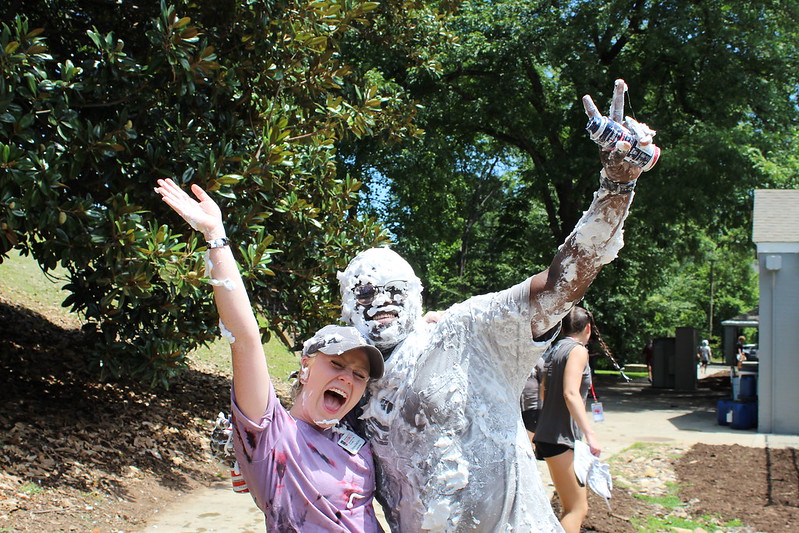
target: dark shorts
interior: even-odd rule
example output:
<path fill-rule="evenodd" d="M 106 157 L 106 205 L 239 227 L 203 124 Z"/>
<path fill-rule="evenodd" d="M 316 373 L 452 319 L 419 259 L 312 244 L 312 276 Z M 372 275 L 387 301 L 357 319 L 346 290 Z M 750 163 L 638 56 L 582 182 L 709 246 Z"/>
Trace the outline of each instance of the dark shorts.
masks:
<path fill-rule="evenodd" d="M 568 445 L 539 442 L 535 442 L 535 455 L 538 460 L 543 460 L 550 457 L 554 457 L 562 454 L 571 449 Z"/>
<path fill-rule="evenodd" d="M 539 415 L 539 410 L 534 409 L 532 410 L 522 411 L 522 420 L 525 427 L 529 432 L 535 433 L 537 426 Z"/>

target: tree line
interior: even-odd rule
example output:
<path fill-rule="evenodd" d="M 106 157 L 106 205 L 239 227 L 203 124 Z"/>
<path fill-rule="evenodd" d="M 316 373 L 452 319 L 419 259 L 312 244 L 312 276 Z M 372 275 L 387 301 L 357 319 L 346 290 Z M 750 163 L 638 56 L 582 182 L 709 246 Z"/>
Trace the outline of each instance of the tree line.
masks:
<path fill-rule="evenodd" d="M 587 93 L 606 106 L 614 78 L 624 78 L 630 87 L 626 112 L 658 130 L 655 140 L 664 150 L 656 169 L 642 177 L 625 231 L 625 246 L 618 259 L 604 269 L 586 296 L 585 305 L 593 310 L 612 347 L 623 359 L 637 357 L 647 337 L 673 336 L 675 326 L 696 326 L 704 337 L 719 339 L 722 321 L 758 305 L 755 249 L 751 241 L 753 189 L 760 188 L 797 188 L 797 5 L 785 1 L 731 2 L 690 1 L 534 2 L 507 0 L 498 2 L 463 2 L 446 24 L 456 40 L 428 51 L 430 60 L 441 65 L 440 71 L 416 72 L 401 48 L 358 47 L 367 64 L 379 65 L 423 107 L 417 122 L 426 132 L 424 139 L 408 139 L 400 148 L 383 146 L 368 139 L 350 143 L 340 151 L 342 164 L 362 178 L 372 199 L 364 208 L 383 222 L 427 282 L 430 306 L 443 307 L 468 295 L 508 286 L 523 274 L 546 267 L 552 253 L 575 224 L 597 186 L 596 147 L 588 140 L 580 97 Z"/>
<path fill-rule="evenodd" d="M 336 272 L 361 248 L 390 242 L 410 260 L 426 284 L 426 306 L 438 309 L 470 295 L 503 287 L 544 266 L 587 205 L 598 178 L 596 149 L 586 136 L 579 98 L 586 93 L 605 103 L 614 78 L 627 79 L 630 104 L 637 118 L 653 126 L 665 154 L 654 171 L 643 176 L 625 233 L 626 247 L 596 280 L 586 300 L 618 354 L 637 350 L 645 337 L 664 335 L 680 325 L 706 326 L 712 267 L 716 307 L 713 334 L 721 319 L 757 304 L 750 231 L 752 189 L 796 186 L 797 7 L 791 2 L 522 2 L 298 1 L 252 2 L 53 0 L 46 2 L 11 2 L 0 15 L 0 260 L 12 250 L 33 255 L 46 273 L 59 265 L 67 271 L 65 306 L 82 315 L 93 347 L 86 364 L 114 376 L 127 375 L 163 386 L 186 365 L 186 353 L 218 334 L 209 289 L 204 285 L 201 238 L 185 230 L 151 192 L 157 176 L 198 183 L 216 195 L 228 217 L 227 228 L 255 306 L 263 318 L 265 337 L 276 333 L 288 345 L 339 314 Z"/>

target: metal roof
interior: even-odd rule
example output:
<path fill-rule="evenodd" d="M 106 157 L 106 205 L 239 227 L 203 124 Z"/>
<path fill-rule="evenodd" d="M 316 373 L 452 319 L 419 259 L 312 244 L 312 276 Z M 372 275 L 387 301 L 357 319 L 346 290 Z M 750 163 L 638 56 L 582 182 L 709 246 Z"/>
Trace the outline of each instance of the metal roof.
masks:
<path fill-rule="evenodd" d="M 748 312 L 740 314 L 730 319 L 722 321 L 720 325 L 724 326 L 749 327 L 759 327 L 759 307 L 757 307 Z"/>

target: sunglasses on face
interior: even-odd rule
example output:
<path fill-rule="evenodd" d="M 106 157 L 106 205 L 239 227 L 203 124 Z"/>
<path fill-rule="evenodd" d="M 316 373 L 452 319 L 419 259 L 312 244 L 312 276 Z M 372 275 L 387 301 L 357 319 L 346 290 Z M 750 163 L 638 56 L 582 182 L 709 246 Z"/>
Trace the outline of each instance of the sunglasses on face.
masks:
<path fill-rule="evenodd" d="M 408 281 L 396 280 L 390 281 L 383 285 L 374 285 L 370 283 L 364 284 L 353 288 L 353 292 L 358 303 L 362 305 L 368 305 L 372 303 L 379 292 L 387 294 L 392 302 L 397 303 L 403 302 L 407 296 L 408 290 Z"/>

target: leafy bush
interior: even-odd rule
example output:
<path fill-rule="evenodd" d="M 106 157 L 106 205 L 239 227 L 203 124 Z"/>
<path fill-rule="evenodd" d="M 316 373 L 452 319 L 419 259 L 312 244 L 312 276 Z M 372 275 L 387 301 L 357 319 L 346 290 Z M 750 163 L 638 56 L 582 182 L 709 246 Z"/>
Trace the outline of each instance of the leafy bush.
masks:
<path fill-rule="evenodd" d="M 335 172 L 336 142 L 347 135 L 398 138 L 415 135 L 412 106 L 377 70 L 359 74 L 341 59 L 339 42 L 377 18 L 377 2 L 328 0 L 269 2 L 237 1 L 167 4 L 57 1 L 45 3 L 31 2 L 4 17 L 0 41 L 0 259 L 13 248 L 33 255 L 46 272 L 60 263 L 69 273 L 67 306 L 83 315 L 95 346 L 87 361 L 107 375 L 129 375 L 163 386 L 186 365 L 185 353 L 217 335 L 211 291 L 204 284 L 202 235 L 193 234 L 151 190 L 157 177 L 172 177 L 181 184 L 197 183 L 213 193 L 227 215 L 227 229 L 255 306 L 266 316 L 265 336 L 278 331 L 286 344 L 339 315 L 334 275 L 357 250 L 387 239 L 375 220 L 356 216 L 359 182 Z M 406 9 L 400 1 L 392 9 Z"/>

